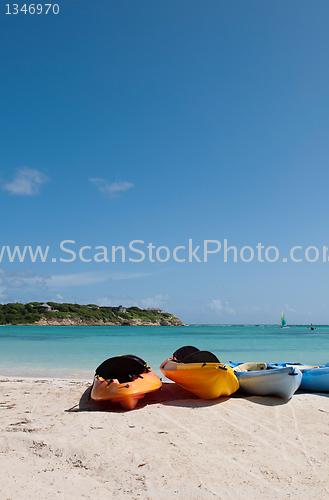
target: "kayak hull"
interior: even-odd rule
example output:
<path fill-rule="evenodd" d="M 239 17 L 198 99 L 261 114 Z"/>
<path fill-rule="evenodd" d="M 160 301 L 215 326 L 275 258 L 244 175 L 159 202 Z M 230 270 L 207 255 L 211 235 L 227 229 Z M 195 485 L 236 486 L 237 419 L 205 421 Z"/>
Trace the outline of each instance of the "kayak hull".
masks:
<path fill-rule="evenodd" d="M 299 363 L 276 363 L 276 364 L 269 365 L 275 367 L 275 368 L 285 366 L 292 366 L 299 369 L 302 373 L 302 380 L 300 385 L 300 389 L 307 392 L 329 392 L 329 366 L 321 366 L 303 365 Z"/>
<path fill-rule="evenodd" d="M 302 374 L 300 370 L 292 367 L 281 368 L 255 371 L 236 372 L 237 377 L 242 391 L 252 395 L 269 396 L 274 396 L 289 400 L 295 392 L 300 386 L 302 378 Z"/>
<path fill-rule="evenodd" d="M 154 391 L 160 388 L 162 384 L 160 380 L 153 370 L 148 371 L 150 372 L 145 372 L 139 377 L 129 382 L 119 383 L 115 378 L 113 381 L 107 380 L 99 376 L 95 376 L 91 393 L 91 398 L 95 401 L 105 401 L 109 400 L 115 403 L 120 403 L 122 407 L 128 410 L 135 408 L 139 399 L 143 398 L 146 394 Z"/>
<path fill-rule="evenodd" d="M 321 367 L 308 369 L 303 370 L 302 383 L 301 381 L 300 389 L 305 391 L 316 392 L 329 392 L 329 367 Z"/>
<path fill-rule="evenodd" d="M 169 358 L 162 363 L 160 367 L 163 374 L 169 379 L 175 382 L 185 389 L 196 395 L 202 399 L 215 399 L 221 396 L 229 396 L 238 390 L 239 384 L 236 376 L 231 368 L 221 363 L 190 363 L 186 364 L 177 362 Z"/>

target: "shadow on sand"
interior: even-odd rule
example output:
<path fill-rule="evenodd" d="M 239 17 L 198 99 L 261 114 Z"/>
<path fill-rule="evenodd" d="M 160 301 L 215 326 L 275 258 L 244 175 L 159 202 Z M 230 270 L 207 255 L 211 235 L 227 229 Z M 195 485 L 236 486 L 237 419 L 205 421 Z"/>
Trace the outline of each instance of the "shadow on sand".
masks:
<path fill-rule="evenodd" d="M 138 410 L 143 408 L 148 405 L 160 404 L 166 406 L 186 407 L 191 409 L 212 406 L 220 404 L 231 398 L 248 400 L 254 403 L 269 406 L 277 406 L 286 404 L 288 400 L 284 400 L 274 397 L 250 396 L 239 391 L 229 397 L 222 397 L 212 400 L 204 400 L 189 392 L 174 383 L 168 382 L 164 382 L 161 390 L 147 394 L 140 400 L 134 410 Z M 71 412 L 105 412 L 122 413 L 128 411 L 123 409 L 119 403 L 113 403 L 109 401 L 98 402 L 94 401 L 89 398 L 91 386 L 83 393 L 78 404 L 64 411 Z"/>

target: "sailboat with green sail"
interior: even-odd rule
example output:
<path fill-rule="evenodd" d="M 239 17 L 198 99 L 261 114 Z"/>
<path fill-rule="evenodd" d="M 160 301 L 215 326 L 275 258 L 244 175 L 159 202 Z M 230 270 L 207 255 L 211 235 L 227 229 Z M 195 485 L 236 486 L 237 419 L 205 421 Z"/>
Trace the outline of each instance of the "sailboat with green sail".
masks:
<path fill-rule="evenodd" d="M 284 315 L 283 311 L 281 314 L 281 328 L 290 328 L 287 325 Z"/>

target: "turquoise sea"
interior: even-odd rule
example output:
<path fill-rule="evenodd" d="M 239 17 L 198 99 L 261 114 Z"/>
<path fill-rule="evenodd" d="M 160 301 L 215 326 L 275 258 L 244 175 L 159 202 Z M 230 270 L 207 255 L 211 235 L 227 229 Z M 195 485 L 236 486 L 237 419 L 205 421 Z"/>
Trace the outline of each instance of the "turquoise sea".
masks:
<path fill-rule="evenodd" d="M 208 326 L 160 327 L 52 326 L 0 326 L 0 375 L 18 377 L 45 377 L 92 378 L 96 367 L 107 358 L 118 355 L 131 353 L 141 357 L 160 375 L 159 365 L 177 349 L 184 345 L 193 345 L 202 350 L 211 350 L 222 362 L 235 361 L 295 362 L 314 364 L 326 364 L 329 360 L 329 326 L 319 326 L 312 332 L 305 326 L 292 326 L 284 330 L 277 326 Z"/>

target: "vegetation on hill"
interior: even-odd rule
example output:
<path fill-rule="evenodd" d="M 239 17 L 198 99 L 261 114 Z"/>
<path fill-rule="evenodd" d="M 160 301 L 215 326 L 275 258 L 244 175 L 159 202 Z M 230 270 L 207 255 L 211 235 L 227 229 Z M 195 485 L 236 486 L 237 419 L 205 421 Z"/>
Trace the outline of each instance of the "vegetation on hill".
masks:
<path fill-rule="evenodd" d="M 4 325 L 33 324 L 40 322 L 67 324 L 67 320 L 71 323 L 76 322 L 80 324 L 106 324 L 110 323 L 120 325 L 141 324 L 145 323 L 152 324 L 182 325 L 182 323 L 178 318 L 171 314 L 148 309 L 141 309 L 137 307 L 132 307 L 126 308 L 126 312 L 119 312 L 118 310 L 107 307 L 98 306 L 94 304 L 84 305 L 64 303 L 47 302 L 49 310 L 39 302 L 33 302 L 25 304 L 17 303 L 0 304 L 0 324 Z"/>

